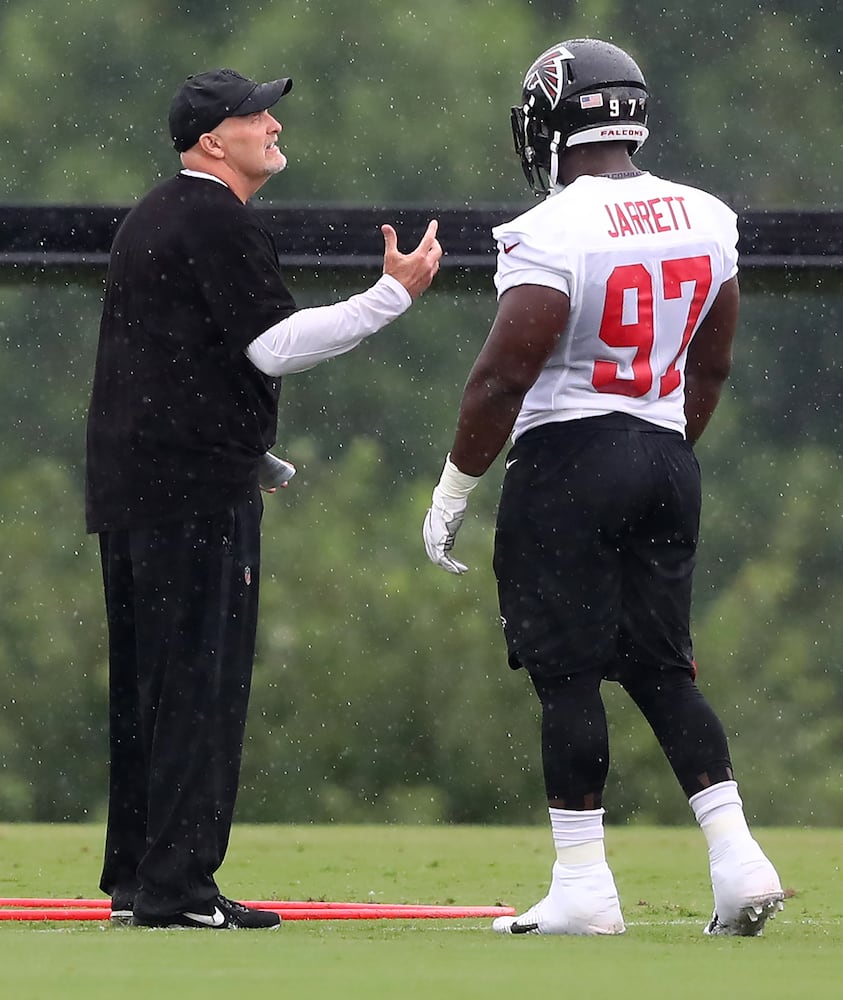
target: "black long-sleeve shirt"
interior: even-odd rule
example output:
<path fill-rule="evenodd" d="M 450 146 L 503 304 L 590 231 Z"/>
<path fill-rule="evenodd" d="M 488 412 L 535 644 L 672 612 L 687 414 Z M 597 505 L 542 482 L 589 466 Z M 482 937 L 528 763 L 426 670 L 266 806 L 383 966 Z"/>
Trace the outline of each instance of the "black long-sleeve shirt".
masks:
<path fill-rule="evenodd" d="M 284 284 L 274 243 L 253 209 L 243 204 L 226 186 L 209 179 L 178 175 L 153 188 L 129 213 L 117 233 L 112 248 L 88 420 L 86 520 L 90 532 L 154 525 L 163 521 L 216 512 L 242 499 L 254 485 L 258 459 L 275 441 L 280 380 L 261 374 L 244 355 L 245 347 L 268 328 L 296 311 L 296 304 Z"/>

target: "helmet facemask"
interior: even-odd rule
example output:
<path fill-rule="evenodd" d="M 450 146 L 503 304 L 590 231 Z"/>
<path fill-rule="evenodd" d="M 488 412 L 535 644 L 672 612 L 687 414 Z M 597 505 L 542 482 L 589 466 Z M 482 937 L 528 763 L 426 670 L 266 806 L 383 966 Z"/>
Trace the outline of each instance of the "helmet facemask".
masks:
<path fill-rule="evenodd" d="M 516 154 L 518 155 L 527 181 L 533 191 L 538 195 L 547 194 L 558 183 L 559 161 L 559 149 L 561 141 L 561 133 L 557 131 L 551 134 L 546 124 L 539 120 L 532 112 L 532 105 L 528 103 L 523 106 L 516 106 L 511 108 L 511 121 Z"/>

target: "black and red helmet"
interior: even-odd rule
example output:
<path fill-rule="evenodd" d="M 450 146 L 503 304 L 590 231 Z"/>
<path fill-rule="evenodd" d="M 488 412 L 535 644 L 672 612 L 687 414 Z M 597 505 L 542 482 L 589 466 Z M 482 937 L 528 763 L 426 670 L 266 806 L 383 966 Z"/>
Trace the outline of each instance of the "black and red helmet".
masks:
<path fill-rule="evenodd" d="M 524 78 L 521 105 L 512 108 L 511 117 L 515 148 L 530 186 L 536 193 L 545 194 L 557 184 L 559 153 L 574 145 L 605 141 L 626 141 L 632 154 L 636 152 L 647 138 L 648 89 L 642 73 L 635 61 L 625 51 L 610 43 L 595 39 L 575 39 L 558 43 L 547 50 L 535 60 Z"/>

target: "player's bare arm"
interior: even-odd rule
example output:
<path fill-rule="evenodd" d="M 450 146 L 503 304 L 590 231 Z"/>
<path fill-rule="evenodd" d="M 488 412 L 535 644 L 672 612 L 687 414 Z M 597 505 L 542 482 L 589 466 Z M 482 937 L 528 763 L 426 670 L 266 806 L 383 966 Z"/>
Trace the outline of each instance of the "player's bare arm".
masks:
<path fill-rule="evenodd" d="M 567 323 L 569 308 L 568 296 L 552 288 L 534 285 L 521 285 L 512 288 L 502 296 L 497 314 L 487 339 L 470 372 L 463 395 L 454 442 L 450 453 L 453 464 L 467 475 L 480 476 L 485 472 L 506 444 L 525 395 L 535 382 L 549 356 L 557 344 Z"/>
<path fill-rule="evenodd" d="M 439 268 L 439 264 L 443 250 L 437 238 L 438 222 L 432 219 L 416 249 L 407 255 L 398 251 L 396 230 L 390 225 L 386 224 L 381 227 L 385 245 L 383 273 L 392 276 L 402 284 L 414 299 L 428 288 Z"/>
<path fill-rule="evenodd" d="M 686 436 L 692 444 L 698 440 L 704 431 L 719 401 L 722 387 L 730 372 L 732 363 L 732 345 L 737 325 L 740 298 L 738 280 L 734 277 L 723 283 L 711 308 L 693 338 L 689 347 L 685 376 L 686 380 L 685 396 Z"/>
<path fill-rule="evenodd" d="M 534 383 L 565 329 L 569 311 L 569 296 L 546 286 L 518 285 L 503 293 L 490 333 L 471 370 L 463 394 L 454 442 L 425 518 L 423 532 L 426 551 L 432 562 L 454 575 L 465 573 L 469 567 L 452 556 L 455 538 L 463 520 L 469 494 L 504 446 L 510 434 L 525 395 Z"/>

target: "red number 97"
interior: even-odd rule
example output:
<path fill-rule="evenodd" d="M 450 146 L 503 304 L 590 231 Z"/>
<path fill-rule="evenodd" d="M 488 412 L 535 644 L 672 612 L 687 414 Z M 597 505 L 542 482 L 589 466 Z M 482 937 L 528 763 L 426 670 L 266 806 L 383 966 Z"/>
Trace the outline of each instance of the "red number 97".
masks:
<path fill-rule="evenodd" d="M 610 347 L 636 349 L 631 364 L 631 377 L 620 377 L 620 365 L 615 361 L 595 360 L 592 383 L 596 391 L 640 398 L 651 391 L 655 375 L 651 362 L 655 337 L 653 277 L 643 264 L 617 266 L 609 276 L 599 334 L 600 339 Z M 664 300 L 681 298 L 683 283 L 693 282 L 694 287 L 684 328 L 678 348 L 671 362 L 659 377 L 659 397 L 665 397 L 680 385 L 680 374 L 676 366 L 679 358 L 685 350 L 695 330 L 712 283 L 711 261 L 707 255 L 661 261 L 661 274 Z M 635 322 L 624 322 L 624 302 L 627 292 L 635 296 L 637 308 Z"/>

